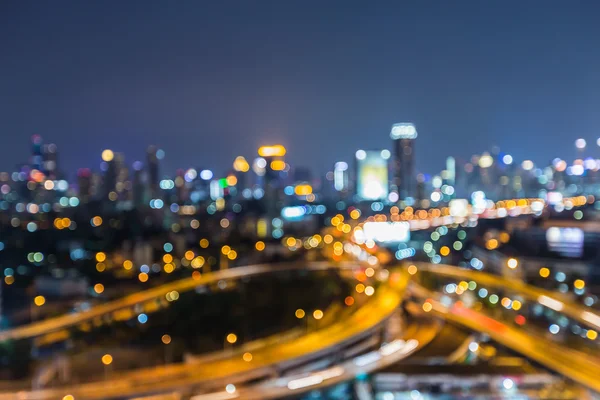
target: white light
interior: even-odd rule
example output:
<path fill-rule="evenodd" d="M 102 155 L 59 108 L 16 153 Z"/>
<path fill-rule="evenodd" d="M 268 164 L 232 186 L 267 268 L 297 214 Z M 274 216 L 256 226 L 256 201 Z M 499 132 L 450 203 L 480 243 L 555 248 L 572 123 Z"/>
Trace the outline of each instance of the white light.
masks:
<path fill-rule="evenodd" d="M 284 218 L 289 219 L 293 219 L 300 218 L 306 214 L 306 208 L 302 206 L 287 206 L 289 207 L 285 207 L 281 210 L 281 214 Z"/>
<path fill-rule="evenodd" d="M 375 351 L 359 356 L 354 359 L 354 364 L 360 367 L 373 363 L 377 361 L 381 358 L 381 354 L 376 351 Z"/>
<path fill-rule="evenodd" d="M 422 399 L 421 393 L 417 390 L 412 390 L 410 394 L 411 398 L 411 400 L 418 400 Z"/>
<path fill-rule="evenodd" d="M 544 207 L 544 203 L 541 201 L 536 200 L 531 203 L 531 210 L 535 212 L 540 212 L 542 211 Z"/>
<path fill-rule="evenodd" d="M 556 334 L 560 331 L 560 327 L 556 324 L 551 324 L 549 328 L 550 333 L 555 334 Z"/>
<path fill-rule="evenodd" d="M 385 149 L 381 151 L 381 157 L 386 160 L 390 158 L 391 154 L 389 150 Z"/>
<path fill-rule="evenodd" d="M 366 157 L 366 152 L 363 150 L 358 150 L 355 154 L 356 158 L 359 160 L 364 160 Z"/>
<path fill-rule="evenodd" d="M 321 376 L 324 380 L 334 378 L 343 375 L 344 371 L 344 368 L 340 366 L 338 366 L 327 369 L 316 373 Z"/>
<path fill-rule="evenodd" d="M 415 126 L 411 123 L 397 123 L 393 125 L 390 133 L 390 137 L 395 140 L 398 139 L 415 139 L 417 136 L 417 132 Z"/>
<path fill-rule="evenodd" d="M 200 172 L 200 177 L 204 180 L 208 180 L 212 179 L 213 175 L 212 171 L 205 169 Z"/>
<path fill-rule="evenodd" d="M 196 170 L 192 168 L 190 169 L 188 169 L 185 174 L 185 180 L 188 182 L 190 182 L 196 179 L 197 175 L 198 175 Z"/>
<path fill-rule="evenodd" d="M 363 188 L 363 197 L 367 199 L 379 199 L 384 196 L 386 191 L 381 182 L 373 181 L 369 181 Z"/>
<path fill-rule="evenodd" d="M 596 327 L 600 327 L 600 316 L 597 315 L 587 311 L 582 312 L 582 318 L 589 323 L 595 326 Z"/>
<path fill-rule="evenodd" d="M 384 356 L 388 356 L 400 350 L 405 346 L 406 342 L 403 340 L 396 340 L 384 345 L 380 348 L 380 353 Z"/>
<path fill-rule="evenodd" d="M 512 380 L 512 379 L 507 378 L 505 379 L 504 379 L 502 384 L 503 386 L 506 390 L 510 390 L 514 387 L 514 383 Z"/>
<path fill-rule="evenodd" d="M 544 295 L 542 295 L 538 297 L 538 302 L 543 305 L 555 311 L 560 312 L 563 308 L 563 303 L 557 300 L 548 297 Z"/>
<path fill-rule="evenodd" d="M 408 222 L 375 222 L 369 221 L 364 224 L 363 228 L 364 240 L 373 240 L 377 242 L 394 242 L 398 243 L 410 240 L 410 226 Z"/>
<path fill-rule="evenodd" d="M 321 383 L 325 380 L 333 378 L 341 375 L 345 372 L 343 367 L 334 367 L 332 368 L 315 373 L 309 376 L 289 381 L 287 386 L 290 390 L 294 390 L 307 387 L 316 385 Z"/>
<path fill-rule="evenodd" d="M 445 288 L 446 293 L 451 294 L 455 292 L 456 290 L 456 284 L 452 283 L 448 284 L 447 284 Z"/>
<path fill-rule="evenodd" d="M 477 352 L 479 348 L 479 344 L 476 342 L 471 342 L 468 347 L 471 352 Z"/>
<path fill-rule="evenodd" d="M 454 199 L 449 201 L 449 211 L 451 216 L 454 217 L 466 217 L 468 213 L 468 200 L 464 199 Z"/>
<path fill-rule="evenodd" d="M 508 165 L 512 164 L 513 160 L 513 158 L 512 156 L 507 154 L 508 155 L 504 155 L 502 161 L 507 165 Z"/>
<path fill-rule="evenodd" d="M 598 138 L 596 142 L 597 145 L 600 146 L 600 138 Z"/>
<path fill-rule="evenodd" d="M 231 394 L 235 392 L 236 390 L 236 389 L 235 385 L 231 384 L 228 384 L 226 387 L 226 391 Z"/>
<path fill-rule="evenodd" d="M 479 159 L 479 161 L 478 163 L 481 168 L 486 168 L 490 167 L 493 163 L 493 159 L 488 153 L 484 153 Z"/>
<path fill-rule="evenodd" d="M 580 138 L 576 140 L 575 143 L 576 148 L 580 149 L 584 149 L 586 147 L 586 143 L 585 139 L 581 138 Z"/>
<path fill-rule="evenodd" d="M 348 169 L 348 165 L 347 163 L 342 161 L 343 162 L 339 162 L 335 163 L 334 169 L 337 171 L 345 171 Z"/>
<path fill-rule="evenodd" d="M 394 203 L 398 201 L 399 200 L 399 196 L 398 193 L 394 192 L 390 192 L 388 196 L 388 201 L 392 203 Z"/>
<path fill-rule="evenodd" d="M 522 162 L 522 168 L 527 171 L 533 169 L 534 165 L 534 163 L 530 160 L 526 160 Z"/>
<path fill-rule="evenodd" d="M 225 392 L 212 393 L 204 394 L 191 397 L 190 400 L 229 400 L 239 398 L 239 394 L 237 393 L 228 393 L 224 391 Z"/>
<path fill-rule="evenodd" d="M 440 192 L 439 192 L 436 191 L 431 193 L 430 197 L 432 201 L 437 202 L 441 200 L 442 196 Z"/>
<path fill-rule="evenodd" d="M 255 161 L 256 165 L 260 168 L 265 168 L 267 164 L 266 160 L 263 158 L 257 158 Z"/>

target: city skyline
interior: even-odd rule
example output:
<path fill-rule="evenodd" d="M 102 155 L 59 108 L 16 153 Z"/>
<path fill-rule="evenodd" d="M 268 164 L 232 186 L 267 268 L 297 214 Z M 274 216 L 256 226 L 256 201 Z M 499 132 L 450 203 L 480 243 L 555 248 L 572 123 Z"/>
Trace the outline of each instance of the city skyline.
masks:
<path fill-rule="evenodd" d="M 599 2 L 512 2 L 469 0 L 434 2 L 332 0 L 178 1 L 153 0 L 36 2 L 24 0 L 0 4 L 0 398 L 26 400 L 350 400 L 385 400 L 445 398 L 591 399 L 600 396 L 600 101 Z"/>
<path fill-rule="evenodd" d="M 591 3 L 566 6 L 556 2 L 541 8 L 523 4 L 516 10 L 499 4 L 481 5 L 471 1 L 437 7 L 435 12 L 425 5 L 384 4 L 366 15 L 357 3 L 332 3 L 318 7 L 325 20 L 310 11 L 310 7 L 266 2 L 252 6 L 239 4 L 232 13 L 228 6 L 182 3 L 171 12 L 160 2 L 144 8 L 134 1 L 114 11 L 97 5 L 73 3 L 60 11 L 49 5 L 3 5 L 0 36 L 12 39 L 3 42 L 7 61 L 0 67 L 3 95 L 0 99 L 0 126 L 4 145 L 0 150 L 0 170 L 9 170 L 22 159 L 11 149 L 27 146 L 31 134 L 40 134 L 59 145 L 66 170 L 95 166 L 89 161 L 106 148 L 124 152 L 130 160 L 142 159 L 146 145 L 153 143 L 166 150 L 165 171 L 204 163 L 223 170 L 231 164 L 230 155 L 247 155 L 264 143 L 282 143 L 292 150 L 288 157 L 293 164 L 310 166 L 316 172 L 324 172 L 334 161 L 350 159 L 357 148 L 389 148 L 389 125 L 399 121 L 413 121 L 421 133 L 420 146 L 430 157 L 418 157 L 416 169 L 429 174 L 443 167 L 443 156 L 466 157 L 498 146 L 518 159 L 530 159 L 543 164 L 556 157 L 575 158 L 574 140 L 581 136 L 594 146 L 599 122 L 593 111 L 600 100 L 594 90 L 600 58 L 592 45 L 598 29 L 592 17 L 599 6 Z M 558 31 L 562 40 L 553 40 Z M 503 29 L 510 20 L 511 30 Z"/>

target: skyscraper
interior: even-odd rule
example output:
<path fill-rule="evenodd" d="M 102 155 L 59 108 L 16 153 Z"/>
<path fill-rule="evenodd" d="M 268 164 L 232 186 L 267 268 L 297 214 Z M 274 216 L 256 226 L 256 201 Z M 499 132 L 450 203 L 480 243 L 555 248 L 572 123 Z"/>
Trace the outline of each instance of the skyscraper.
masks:
<path fill-rule="evenodd" d="M 389 193 L 388 170 L 389 165 L 390 151 L 386 149 L 379 151 L 366 151 L 361 149 L 356 152 L 356 160 L 357 182 L 356 188 L 359 199 L 372 201 L 375 200 L 383 200 L 387 199 Z"/>
<path fill-rule="evenodd" d="M 58 153 L 57 146 L 52 143 L 43 146 L 43 171 L 46 175 L 52 179 L 56 179 L 58 174 Z"/>
<path fill-rule="evenodd" d="M 159 198 L 159 160 L 164 157 L 164 152 L 153 145 L 148 147 L 147 152 L 147 168 L 148 172 L 147 177 L 147 182 L 149 186 L 149 192 L 151 198 Z"/>
<path fill-rule="evenodd" d="M 286 152 L 285 146 L 279 145 L 262 146 L 258 150 L 258 154 L 264 161 L 264 192 L 266 208 L 269 214 L 278 214 L 278 203 L 283 195 L 283 183 L 281 177 L 281 172 L 285 170 L 286 166 L 284 159 Z"/>
<path fill-rule="evenodd" d="M 41 136 L 36 134 L 32 136 L 32 147 L 31 168 L 42 172 L 43 166 L 43 152 L 42 154 L 43 141 Z"/>
<path fill-rule="evenodd" d="M 394 161 L 393 165 L 394 183 L 399 192 L 400 199 L 405 199 L 409 197 L 415 198 L 416 194 L 415 156 L 414 150 L 415 140 L 417 137 L 417 132 L 413 123 L 397 123 L 392 126 L 390 136 L 394 141 Z"/>
<path fill-rule="evenodd" d="M 86 203 L 90 200 L 91 190 L 91 173 L 90 169 L 86 168 L 80 168 L 77 173 L 78 186 L 79 190 L 79 198 L 81 202 Z"/>
<path fill-rule="evenodd" d="M 144 203 L 144 193 L 143 170 L 143 165 L 141 161 L 137 161 L 133 163 L 133 184 L 132 182 L 133 199 L 134 205 L 138 207 L 142 206 Z"/>

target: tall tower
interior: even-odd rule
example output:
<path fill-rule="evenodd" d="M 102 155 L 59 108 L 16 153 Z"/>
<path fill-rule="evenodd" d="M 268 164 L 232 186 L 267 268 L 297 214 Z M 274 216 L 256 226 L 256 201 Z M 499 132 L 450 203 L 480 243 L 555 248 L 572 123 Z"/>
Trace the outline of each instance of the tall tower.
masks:
<path fill-rule="evenodd" d="M 37 170 L 42 171 L 43 167 L 43 141 L 40 135 L 36 134 L 32 136 L 32 151 L 31 164 L 31 168 Z"/>
<path fill-rule="evenodd" d="M 278 215 L 277 204 L 281 197 L 283 192 L 283 187 L 280 172 L 287 168 L 284 159 L 286 152 L 285 146 L 278 144 L 277 145 L 263 146 L 258 149 L 258 153 L 265 161 L 264 188 L 266 207 L 269 214 Z"/>
<path fill-rule="evenodd" d="M 148 173 L 147 174 L 147 182 L 149 186 L 150 198 L 159 198 L 159 160 L 163 158 L 164 152 L 153 145 L 148 147 L 147 152 L 147 162 L 146 164 Z"/>
<path fill-rule="evenodd" d="M 43 172 L 52 179 L 56 179 L 58 174 L 58 164 L 57 166 L 58 158 L 58 153 L 57 146 L 52 143 L 43 145 Z"/>
<path fill-rule="evenodd" d="M 78 169 L 77 176 L 79 192 L 79 197 L 82 202 L 86 203 L 90 200 L 91 190 L 91 173 L 90 169 L 86 168 Z"/>
<path fill-rule="evenodd" d="M 417 135 L 416 127 L 411 123 L 397 123 L 392 126 L 390 136 L 394 141 L 394 153 L 395 158 L 393 166 L 394 182 L 398 189 L 400 199 L 405 199 L 408 197 L 415 198 L 416 194 L 415 156 L 414 148 Z"/>
<path fill-rule="evenodd" d="M 133 163 L 133 181 L 132 185 L 133 197 L 134 206 L 138 207 L 144 204 L 144 193 L 143 170 L 143 165 L 141 161 L 137 161 Z"/>

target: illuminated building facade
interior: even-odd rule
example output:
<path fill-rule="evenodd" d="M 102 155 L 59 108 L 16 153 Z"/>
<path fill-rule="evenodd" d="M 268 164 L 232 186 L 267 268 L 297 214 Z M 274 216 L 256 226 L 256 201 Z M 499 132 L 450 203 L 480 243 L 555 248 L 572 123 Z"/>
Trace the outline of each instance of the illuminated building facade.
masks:
<path fill-rule="evenodd" d="M 386 200 L 389 193 L 388 170 L 388 163 L 390 156 L 389 150 L 373 151 L 358 150 L 356 153 L 357 179 L 357 196 L 362 200 Z"/>

